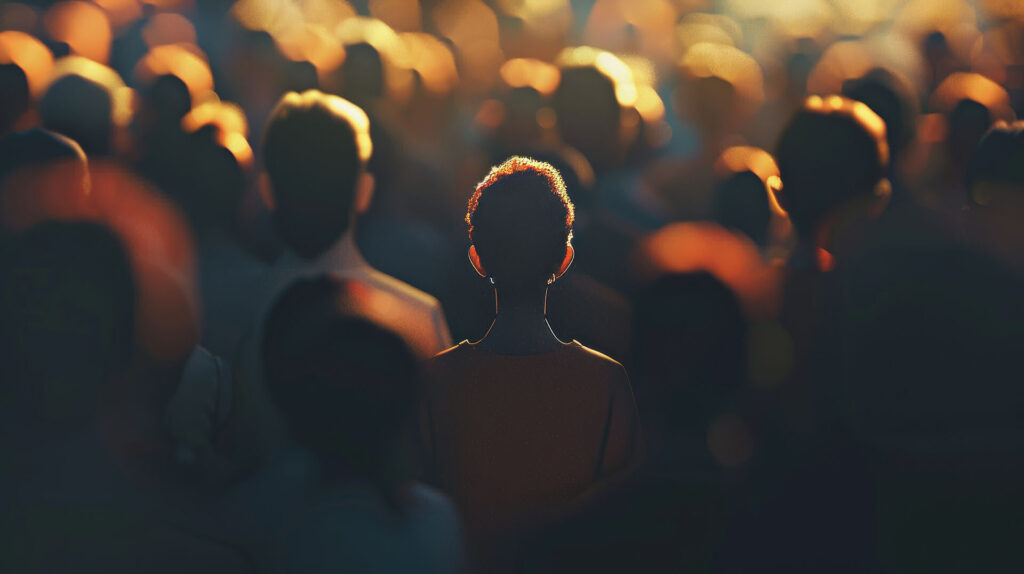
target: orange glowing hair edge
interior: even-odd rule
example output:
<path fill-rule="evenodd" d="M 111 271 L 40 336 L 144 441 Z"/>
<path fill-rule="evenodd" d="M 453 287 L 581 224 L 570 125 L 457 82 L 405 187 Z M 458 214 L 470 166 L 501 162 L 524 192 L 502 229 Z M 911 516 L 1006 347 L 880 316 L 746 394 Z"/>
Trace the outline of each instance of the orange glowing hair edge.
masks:
<path fill-rule="evenodd" d="M 481 196 L 494 185 L 505 178 L 522 173 L 531 173 L 541 176 L 547 183 L 548 190 L 558 198 L 565 208 L 566 212 L 565 220 L 566 244 L 570 244 L 573 236 L 572 229 L 575 218 L 574 206 L 569 196 L 563 179 L 558 170 L 548 163 L 521 156 L 512 156 L 500 164 L 493 167 L 484 179 L 479 182 L 469 200 L 465 220 L 469 228 L 469 237 L 472 242 L 474 229 L 473 216 L 479 204 Z"/>

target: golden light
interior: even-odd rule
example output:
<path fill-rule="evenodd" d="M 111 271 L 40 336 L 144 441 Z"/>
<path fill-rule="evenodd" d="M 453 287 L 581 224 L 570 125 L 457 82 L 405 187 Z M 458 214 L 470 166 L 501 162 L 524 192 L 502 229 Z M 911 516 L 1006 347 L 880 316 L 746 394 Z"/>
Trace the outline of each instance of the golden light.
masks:
<path fill-rule="evenodd" d="M 675 23 L 677 15 L 671 3 L 666 0 L 651 0 L 644 2 L 638 2 L 631 0 L 598 0 L 594 5 L 587 20 L 584 38 L 590 44 L 619 52 L 636 52 L 652 59 L 660 65 L 669 65 L 675 57 Z"/>
<path fill-rule="evenodd" d="M 441 35 L 451 41 L 457 49 L 459 67 L 463 88 L 477 92 L 488 91 L 498 78 L 498 70 L 504 58 L 499 42 L 500 33 L 497 17 L 491 8 L 479 0 L 462 0 L 454 2 L 446 2 L 437 7 L 432 14 L 434 23 Z"/>
<path fill-rule="evenodd" d="M 743 39 L 742 30 L 738 23 L 725 15 L 705 13 L 691 13 L 685 15 L 676 27 L 676 37 L 682 52 L 699 43 L 713 43 L 739 47 Z"/>
<path fill-rule="evenodd" d="M 122 30 L 132 23 L 142 17 L 142 8 L 141 3 L 137 0 L 93 0 L 93 3 L 101 7 L 106 13 L 112 26 L 117 30 Z"/>
<path fill-rule="evenodd" d="M 334 32 L 335 40 L 345 47 L 362 43 L 370 45 L 379 53 L 382 61 L 384 77 L 384 86 L 388 96 L 392 101 L 403 102 L 408 99 L 412 88 L 412 77 L 409 71 L 418 65 L 429 67 L 421 58 L 431 57 L 425 54 L 412 54 L 410 50 L 414 46 L 429 50 L 437 50 L 437 45 L 422 38 L 412 37 L 409 44 L 387 24 L 377 19 L 357 16 L 343 21 Z M 437 89 L 446 81 L 439 78 L 445 65 L 442 61 L 438 66 L 437 70 L 429 69 L 427 73 L 438 72 L 431 77 L 438 81 L 432 86 Z"/>
<path fill-rule="evenodd" d="M 836 13 L 832 26 L 836 33 L 843 36 L 858 36 L 866 34 L 874 28 L 890 19 L 902 0 L 829 0 Z"/>
<path fill-rule="evenodd" d="M 845 41 L 836 43 L 827 48 L 809 75 L 807 82 L 807 92 L 811 94 L 829 94 L 841 92 L 845 81 L 862 77 L 874 67 L 873 59 L 866 47 L 856 41 Z"/>
<path fill-rule="evenodd" d="M 243 110 L 237 104 L 216 100 L 211 100 L 195 106 L 182 118 L 182 128 L 187 132 L 194 132 L 203 126 L 213 124 L 218 126 L 222 131 L 230 133 L 237 133 L 247 138 L 249 132 L 248 122 Z"/>
<path fill-rule="evenodd" d="M 188 44 L 171 44 L 157 46 L 151 49 L 136 65 L 134 72 L 137 78 L 145 82 L 151 82 L 161 75 L 174 75 L 183 81 L 187 86 L 194 105 L 202 102 L 211 97 L 214 87 L 212 74 L 206 60 L 194 45 Z"/>
<path fill-rule="evenodd" d="M 0 32 L 0 63 L 13 63 L 17 65 L 25 72 L 31 93 L 36 96 L 42 93 L 48 83 L 53 70 L 54 62 L 52 55 L 47 47 L 38 39 L 24 32 L 10 31 Z"/>
<path fill-rule="evenodd" d="M 631 107 L 636 103 L 637 93 L 632 70 L 619 58 L 610 52 L 589 46 L 578 46 L 564 49 L 555 62 L 562 68 L 593 67 L 613 81 L 616 97 L 620 105 L 624 107 Z"/>
<path fill-rule="evenodd" d="M 447 45 L 435 37 L 429 34 L 415 32 L 401 33 L 400 38 L 406 47 L 405 53 L 408 58 L 407 66 L 419 75 L 423 88 L 436 95 L 445 95 L 451 93 L 458 86 L 459 80 L 458 72 L 454 57 Z"/>
<path fill-rule="evenodd" d="M 894 29 L 919 42 L 928 34 L 937 31 L 944 35 L 953 53 L 960 59 L 967 60 L 972 46 L 980 35 L 977 25 L 977 18 L 974 7 L 964 0 L 909 0 L 898 13 L 893 23 Z"/>
<path fill-rule="evenodd" d="M 1019 2 L 1019 0 L 978 0 L 978 4 L 981 9 L 993 19 L 1000 19 L 1024 21 L 1024 3 Z"/>
<path fill-rule="evenodd" d="M 540 60 L 528 58 L 514 58 L 505 62 L 500 69 L 500 75 L 505 84 L 512 88 L 531 87 L 543 95 L 550 95 L 555 91 L 560 81 L 560 72 L 558 68 L 551 64 Z"/>
<path fill-rule="evenodd" d="M 54 62 L 52 72 L 47 85 L 67 75 L 77 75 L 104 86 L 112 98 L 112 121 L 119 126 L 127 126 L 133 114 L 134 92 L 126 86 L 119 74 L 107 66 L 85 57 L 72 55 L 61 58 Z"/>
<path fill-rule="evenodd" d="M 747 103 L 749 107 L 756 108 L 763 102 L 765 96 L 763 75 L 760 66 L 750 55 L 732 46 L 708 43 L 700 43 L 691 47 L 678 62 L 678 69 L 685 78 L 707 78 L 714 77 L 726 80 Z"/>
<path fill-rule="evenodd" d="M 369 0 L 369 11 L 372 16 L 388 24 L 392 29 L 402 32 L 417 32 L 421 30 L 421 12 L 419 0 Z"/>
<path fill-rule="evenodd" d="M 162 45 L 183 43 L 190 44 L 196 44 L 196 32 L 191 22 L 182 15 L 174 13 L 162 13 L 154 15 L 142 30 L 142 36 L 147 46 L 151 48 Z"/>
<path fill-rule="evenodd" d="M 787 212 L 779 205 L 775 194 L 782 188 L 779 168 L 772 155 L 763 149 L 749 146 L 734 146 L 728 148 L 721 153 L 714 165 L 714 170 L 719 177 L 726 177 L 731 174 L 749 171 L 758 176 L 765 185 L 771 209 L 776 216 L 785 216 Z"/>
<path fill-rule="evenodd" d="M 320 25 L 302 24 L 290 28 L 286 31 L 279 32 L 273 37 L 282 55 L 291 60 L 309 62 L 315 67 L 320 78 L 324 78 L 343 63 L 345 58 L 345 51 L 342 45 L 329 30 Z"/>
<path fill-rule="evenodd" d="M 111 26 L 106 14 L 101 8 L 93 4 L 76 0 L 56 3 L 45 14 L 44 23 L 48 33 L 54 39 L 67 44 L 72 54 L 80 55 L 103 64 L 108 63 L 112 38 Z"/>
<path fill-rule="evenodd" d="M 987 77 L 974 73 L 957 72 L 952 74 L 943 81 L 933 94 L 930 101 L 932 109 L 946 113 L 950 112 L 961 100 L 972 100 L 985 106 L 993 115 L 992 121 L 1004 121 L 1011 124 L 1016 118 L 1007 91 L 1001 86 Z"/>
<path fill-rule="evenodd" d="M 188 133 L 192 133 L 207 125 L 213 125 L 217 127 L 217 143 L 231 152 L 237 162 L 244 168 L 250 168 L 253 164 L 253 151 L 247 139 L 249 131 L 248 122 L 243 110 L 237 104 L 215 100 L 211 100 L 194 107 L 182 120 L 182 129 Z"/>
<path fill-rule="evenodd" d="M 777 270 L 764 263 L 759 251 L 752 241 L 745 237 L 731 232 L 714 223 L 702 222 L 670 223 L 642 241 L 636 255 L 639 273 L 648 278 L 656 277 L 664 274 L 677 274 L 704 271 L 710 273 L 736 293 L 746 311 L 753 317 L 767 317 L 774 313 L 778 297 L 779 279 Z"/>

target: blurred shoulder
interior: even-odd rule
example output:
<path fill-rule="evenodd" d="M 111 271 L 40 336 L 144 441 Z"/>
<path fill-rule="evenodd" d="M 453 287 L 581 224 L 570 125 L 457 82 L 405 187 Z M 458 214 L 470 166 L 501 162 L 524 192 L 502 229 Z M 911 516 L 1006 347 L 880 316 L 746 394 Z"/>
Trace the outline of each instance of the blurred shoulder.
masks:
<path fill-rule="evenodd" d="M 630 384 L 629 378 L 624 366 L 614 359 L 603 353 L 583 345 L 575 339 L 566 345 L 567 352 L 571 353 L 577 357 L 581 364 L 601 375 L 613 386 L 629 388 Z"/>
<path fill-rule="evenodd" d="M 372 268 L 367 267 L 363 272 L 362 281 L 373 287 L 385 291 L 409 304 L 425 311 L 434 312 L 440 309 L 440 302 L 433 296 L 394 277 Z"/>

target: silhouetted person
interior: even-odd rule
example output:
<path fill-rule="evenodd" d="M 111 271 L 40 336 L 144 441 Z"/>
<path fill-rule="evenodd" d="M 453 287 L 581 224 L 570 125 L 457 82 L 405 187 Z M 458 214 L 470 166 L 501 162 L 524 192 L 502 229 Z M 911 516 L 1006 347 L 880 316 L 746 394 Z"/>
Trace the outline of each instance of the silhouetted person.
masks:
<path fill-rule="evenodd" d="M 88 163 L 85 154 L 76 142 L 62 135 L 38 128 L 20 132 L 12 132 L 0 138 L 0 233 L 5 234 L 23 230 L 39 222 L 54 219 L 80 219 L 89 213 L 90 180 Z"/>
<path fill-rule="evenodd" d="M 1019 271 L 1024 269 L 1024 234 L 1020 225 L 1021 217 L 1024 213 L 1024 123 L 1017 122 L 1011 125 L 999 124 L 987 133 L 977 147 L 967 167 L 966 182 L 969 210 L 964 214 L 965 230 L 970 241 Z"/>
<path fill-rule="evenodd" d="M 721 226 L 743 233 L 762 249 L 768 245 L 771 219 L 770 202 L 766 192 L 765 184 L 758 175 L 751 171 L 742 171 L 720 180 L 715 185 L 711 208 L 712 219 Z"/>
<path fill-rule="evenodd" d="M 354 239 L 356 218 L 369 207 L 373 194 L 374 180 L 365 170 L 372 150 L 367 117 L 359 108 L 341 98 L 314 91 L 287 94 L 275 109 L 264 133 L 263 152 L 275 226 L 288 251 L 280 262 L 281 276 L 293 276 L 318 271 L 331 272 L 334 276 L 358 280 L 389 301 L 389 308 L 380 308 L 380 321 L 402 335 L 420 355 L 428 356 L 441 350 L 450 342 L 443 314 L 436 299 L 370 267 L 362 257 Z"/>
<path fill-rule="evenodd" d="M 399 336 L 346 312 L 346 282 L 324 275 L 296 282 L 283 293 L 268 316 L 263 344 L 263 359 L 270 396 L 281 413 L 294 443 L 287 453 L 231 495 L 229 510 L 270 571 L 332 572 L 339 571 L 458 573 L 462 562 L 460 532 L 453 505 L 438 492 L 412 481 L 415 429 L 421 371 L 416 357 Z"/>
<path fill-rule="evenodd" d="M 248 570 L 241 554 L 224 544 L 212 523 L 202 523 L 187 505 L 157 498 L 154 485 L 137 482 L 111 450 L 111 429 L 105 420 L 111 388 L 124 378 L 134 353 L 135 288 L 126 252 L 110 231 L 89 223 L 44 223 L 22 234 L 4 254 L 0 266 L 0 360 L 5 461 L 0 486 L 4 510 L 0 523 L 0 568 L 7 572 L 239 572 Z"/>
<path fill-rule="evenodd" d="M 93 78 L 72 72 L 57 79 L 47 88 L 39 103 L 39 112 L 44 127 L 67 136 L 77 141 L 88 156 L 108 156 L 114 152 L 114 102 L 110 87 L 102 83 L 99 78 Z"/>
<path fill-rule="evenodd" d="M 16 63 L 0 64 L 0 136 L 1 136 L 16 128 L 20 119 L 29 110 L 30 102 L 30 91 L 26 74 L 17 64 Z"/>
<path fill-rule="evenodd" d="M 782 189 L 775 194 L 781 206 L 788 214 L 796 232 L 798 245 L 790 266 L 805 269 L 822 268 L 821 249 L 832 255 L 852 225 L 878 214 L 885 208 L 892 190 L 887 179 L 889 156 L 885 138 L 885 123 L 864 104 L 836 96 L 820 97 L 812 96 L 791 120 L 780 137 L 775 153 L 781 174 Z"/>
<path fill-rule="evenodd" d="M 253 388 L 252 417 L 239 419 L 239 424 L 247 426 L 258 457 L 273 451 L 278 440 L 277 418 L 264 395 L 258 348 L 262 335 L 262 320 L 277 295 L 297 278 L 323 274 L 360 284 L 362 292 L 360 315 L 401 335 L 421 358 L 431 357 L 451 343 L 441 306 L 435 298 L 374 269 L 364 259 L 355 241 L 356 218 L 368 208 L 373 192 L 373 178 L 365 169 L 372 150 L 367 117 L 360 109 L 344 99 L 316 91 L 286 94 L 275 108 L 264 131 L 263 152 L 265 167 L 264 194 L 272 211 L 274 225 L 287 250 L 267 272 L 254 313 L 258 323 L 240 344 L 239 371 L 244 384 Z"/>
<path fill-rule="evenodd" d="M 886 139 L 889 149 L 890 158 L 888 175 L 894 186 L 894 198 L 900 198 L 899 188 L 905 154 L 916 137 L 919 106 L 915 99 L 915 95 L 905 79 L 886 68 L 876 68 L 859 78 L 845 82 L 842 89 L 843 95 L 857 101 L 864 103 L 884 121 L 886 126 Z"/>
<path fill-rule="evenodd" d="M 494 550 L 491 537 L 563 511 L 591 491 L 630 472 L 641 456 L 641 437 L 628 376 L 620 364 L 577 343 L 559 341 L 544 317 L 547 287 L 567 271 L 574 255 L 571 240 L 573 210 L 558 172 L 546 164 L 515 156 L 495 168 L 477 187 L 469 202 L 470 259 L 479 274 L 493 282 L 498 312 L 485 337 L 475 343 L 465 341 L 428 362 L 430 377 L 421 415 L 422 436 L 429 475 L 456 500 L 480 555 Z"/>

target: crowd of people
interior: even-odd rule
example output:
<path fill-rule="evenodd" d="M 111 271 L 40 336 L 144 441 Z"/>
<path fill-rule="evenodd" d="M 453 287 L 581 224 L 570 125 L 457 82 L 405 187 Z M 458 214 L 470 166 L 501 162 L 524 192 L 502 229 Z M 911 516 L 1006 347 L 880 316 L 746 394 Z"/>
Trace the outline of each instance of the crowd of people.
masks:
<path fill-rule="evenodd" d="M 1014 1 L 770 2 L 678 0 L 238 0 L 46 0 L 0 3 L 0 572 L 534 572 L 1020 572 L 1024 507 L 1024 299 L 1024 88 L 1024 11 Z"/>

